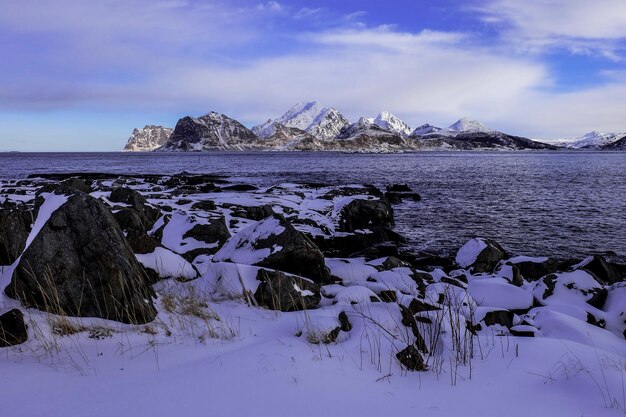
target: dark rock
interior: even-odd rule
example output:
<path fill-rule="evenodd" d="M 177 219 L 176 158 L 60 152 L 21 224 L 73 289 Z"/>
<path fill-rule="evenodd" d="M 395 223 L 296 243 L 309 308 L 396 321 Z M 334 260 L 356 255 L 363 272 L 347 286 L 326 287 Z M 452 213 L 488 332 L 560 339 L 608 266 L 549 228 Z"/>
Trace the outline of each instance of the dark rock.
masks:
<path fill-rule="evenodd" d="M 496 242 L 490 239 L 474 238 L 463 246 L 472 244 L 476 240 L 482 241 L 486 246 L 478 255 L 473 263 L 469 265 L 458 265 L 463 268 L 469 269 L 474 273 L 491 273 L 494 269 L 503 259 L 507 258 L 507 252 Z M 459 255 L 457 255 L 457 263 L 459 263 Z M 459 253 L 464 249 L 462 247 Z"/>
<path fill-rule="evenodd" d="M 342 311 L 342 312 L 339 313 L 338 318 L 340 323 L 340 327 L 342 331 L 349 332 L 352 328 L 352 326 L 350 322 L 346 313 Z"/>
<path fill-rule="evenodd" d="M 396 357 L 401 364 L 408 370 L 413 371 L 426 371 L 428 368 L 424 362 L 423 358 L 421 354 L 417 348 L 413 345 L 409 345 L 404 349 L 396 354 Z"/>
<path fill-rule="evenodd" d="M 213 218 L 207 219 L 209 224 L 197 224 L 195 225 L 183 235 L 183 239 L 189 238 L 189 237 L 208 244 L 208 246 L 203 248 L 198 248 L 185 253 L 183 256 L 189 261 L 191 261 L 201 254 L 213 254 L 217 252 L 231 236 L 223 216 L 218 218 Z"/>
<path fill-rule="evenodd" d="M 30 231 L 30 226 L 32 222 L 32 212 L 27 209 L 24 205 L 11 204 L 5 203 L 0 208 L 0 265 L 10 265 L 16 260 L 23 250 Z"/>
<path fill-rule="evenodd" d="M 334 236 L 312 236 L 313 241 L 326 255 L 337 257 L 346 257 L 365 256 L 373 259 L 389 255 L 397 255 L 397 244 L 406 242 L 405 238 L 392 230 L 385 227 L 378 227 L 370 229 L 371 233 L 358 233 L 346 235 Z"/>
<path fill-rule="evenodd" d="M 291 273 L 309 278 L 318 283 L 330 282 L 331 277 L 329 269 L 325 266 L 324 256 L 317 246 L 303 234 L 298 231 L 280 215 L 275 214 L 271 217 L 263 220 L 256 224 L 248 227 L 232 237 L 216 254 L 214 260 L 219 261 L 230 261 L 237 262 L 237 259 L 231 259 L 232 252 L 238 248 L 249 246 L 253 250 L 269 249 L 270 254 L 254 265 Z M 275 222 L 279 232 L 255 240 L 251 240 L 257 230 L 267 227 L 267 222 Z"/>
<path fill-rule="evenodd" d="M 194 210 L 209 211 L 215 210 L 216 206 L 214 202 L 210 200 L 201 200 L 193 204 L 191 208 Z"/>
<path fill-rule="evenodd" d="M 110 212 L 100 201 L 86 194 L 74 190 L 68 201 L 55 211 L 23 254 L 10 283 L 5 290 L 8 296 L 21 300 L 26 306 L 33 306 L 52 313 L 88 317 L 99 317 L 129 323 L 145 323 L 154 319 L 156 312 L 151 300 L 153 292 L 147 284 L 144 272 Z"/>
<path fill-rule="evenodd" d="M 266 218 L 271 216 L 275 214 L 271 204 L 266 204 L 261 206 L 231 206 L 234 212 L 235 216 L 258 221 Z"/>
<path fill-rule="evenodd" d="M 23 313 L 18 309 L 13 309 L 1 315 L 0 316 L 0 347 L 5 347 L 17 345 L 25 342 L 28 338 L 26 326 L 24 322 Z"/>
<path fill-rule="evenodd" d="M 514 313 L 510 311 L 506 310 L 497 310 L 491 311 L 486 313 L 483 320 L 487 326 L 490 326 L 498 324 L 509 328 L 513 326 Z"/>
<path fill-rule="evenodd" d="M 411 314 L 414 315 L 418 313 L 423 312 L 441 310 L 441 308 L 425 302 L 418 299 L 413 299 L 409 305 L 408 309 Z"/>
<path fill-rule="evenodd" d="M 83 179 L 74 177 L 75 178 L 69 178 L 63 181 L 62 182 L 61 184 L 65 185 L 72 188 L 76 189 L 85 193 L 91 193 L 93 190 L 91 186 L 92 185 L 87 184 Z"/>
<path fill-rule="evenodd" d="M 150 205 L 145 198 L 138 192 L 132 189 L 123 187 L 118 187 L 113 190 L 109 198 L 110 202 L 116 202 L 130 205 L 132 209 L 134 209 L 142 221 L 144 231 L 148 231 L 160 216 L 160 211 L 156 208 Z"/>
<path fill-rule="evenodd" d="M 249 184 L 232 184 L 234 185 L 230 185 L 221 187 L 222 191 L 255 191 L 259 189 L 259 188 L 253 185 Z"/>
<path fill-rule="evenodd" d="M 594 255 L 584 261 L 583 265 L 577 268 L 587 271 L 602 282 L 609 285 L 620 281 L 625 277 L 616 266 L 606 261 L 602 256 Z"/>
<path fill-rule="evenodd" d="M 161 246 L 159 242 L 154 238 L 150 236 L 143 232 L 136 229 L 129 229 L 126 235 L 126 239 L 130 245 L 134 253 L 139 254 L 145 254 L 154 252 L 156 248 Z"/>
<path fill-rule="evenodd" d="M 413 192 L 386 192 L 384 196 L 391 204 L 399 204 L 406 200 L 421 201 L 421 197 L 420 194 Z"/>
<path fill-rule="evenodd" d="M 392 227 L 394 224 L 393 210 L 390 204 L 384 200 L 371 200 L 355 199 L 342 208 L 339 217 L 339 231 L 344 232 L 352 232 L 359 230 L 367 229 L 371 230 L 377 227 Z"/>
<path fill-rule="evenodd" d="M 535 337 L 535 332 L 528 330 L 521 330 L 509 329 L 510 332 L 512 336 L 523 337 Z"/>
<path fill-rule="evenodd" d="M 257 272 L 257 280 L 261 282 L 254 295 L 258 304 L 273 310 L 288 311 L 292 311 L 314 309 L 321 299 L 319 286 L 312 282 L 304 278 L 278 271 L 273 271 L 262 269 Z"/>
<path fill-rule="evenodd" d="M 535 281 L 546 275 L 557 272 L 558 267 L 559 263 L 556 259 L 549 258 L 545 261 L 541 262 L 528 261 L 518 262 L 514 263 L 506 262 L 505 263 L 516 267 L 524 278 L 530 281 Z"/>
<path fill-rule="evenodd" d="M 363 257 L 369 260 L 377 259 L 383 257 L 387 256 L 394 257 L 399 254 L 397 244 L 389 241 L 384 241 L 384 242 L 370 246 L 358 252 L 352 253 L 348 257 Z"/>
<path fill-rule="evenodd" d="M 408 186 L 409 185 L 405 183 L 403 184 L 393 184 L 387 185 L 387 187 L 386 188 L 388 192 L 410 192 L 414 191 Z"/>

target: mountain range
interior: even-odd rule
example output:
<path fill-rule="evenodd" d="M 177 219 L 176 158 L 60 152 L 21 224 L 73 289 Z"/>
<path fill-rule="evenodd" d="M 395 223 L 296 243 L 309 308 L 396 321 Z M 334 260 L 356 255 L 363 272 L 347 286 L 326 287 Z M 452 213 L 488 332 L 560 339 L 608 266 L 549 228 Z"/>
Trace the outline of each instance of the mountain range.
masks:
<path fill-rule="evenodd" d="M 250 129 L 231 117 L 213 111 L 199 117 L 181 117 L 173 129 L 160 126 L 148 125 L 143 128 L 134 130 L 125 147 L 124 151 L 161 151 L 260 150 L 330 151 L 363 152 L 398 152 L 424 150 L 555 150 L 560 148 L 577 149 L 626 149 L 626 134 L 604 134 L 592 132 L 572 142 L 544 143 L 494 130 L 475 120 L 463 118 L 445 128 L 425 124 L 413 129 L 404 121 L 387 111 L 383 111 L 374 117 L 362 117 L 353 124 L 335 108 L 323 106 L 314 101 L 298 103 L 281 116 L 267 121 Z"/>

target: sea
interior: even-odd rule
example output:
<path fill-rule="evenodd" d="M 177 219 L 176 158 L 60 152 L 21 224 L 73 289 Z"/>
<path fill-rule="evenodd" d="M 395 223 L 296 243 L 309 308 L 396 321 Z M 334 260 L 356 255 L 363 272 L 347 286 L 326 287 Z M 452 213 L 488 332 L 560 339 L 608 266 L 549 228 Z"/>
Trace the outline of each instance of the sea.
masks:
<path fill-rule="evenodd" d="M 581 258 L 591 254 L 602 254 L 613 260 L 626 261 L 626 152 L 549 151 L 543 152 L 454 152 L 450 151 L 395 154 L 356 154 L 320 152 L 247 152 L 155 153 L 0 153 L 0 179 L 17 179 L 40 173 L 65 172 L 99 172 L 129 174 L 172 174 L 181 172 L 228 175 L 238 181 L 267 186 L 288 182 L 318 182 L 332 184 L 373 184 L 382 188 L 389 184 L 406 183 L 423 197 L 419 202 L 408 201 L 395 207 L 396 230 L 406 236 L 412 249 L 450 256 L 468 239 L 478 236 L 496 240 L 512 254 L 535 256 L 551 256 L 562 259 Z"/>

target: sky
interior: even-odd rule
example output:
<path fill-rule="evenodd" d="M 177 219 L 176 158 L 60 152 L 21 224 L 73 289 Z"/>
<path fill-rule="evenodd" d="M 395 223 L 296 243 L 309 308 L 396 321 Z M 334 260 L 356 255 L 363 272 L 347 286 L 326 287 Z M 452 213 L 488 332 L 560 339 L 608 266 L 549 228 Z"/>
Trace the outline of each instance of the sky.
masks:
<path fill-rule="evenodd" d="M 591 130 L 626 132 L 626 0 L 359 0 L 299 0 L 289 1 L 215 0 L 0 0 L 0 151 L 117 151 L 123 147 L 133 128 L 151 124 L 173 127 L 180 117 L 218 111 L 236 119 L 249 127 L 279 116 L 297 102 L 314 100 L 335 108 L 353 121 L 387 109 L 414 127 L 427 123 L 446 127 L 461 117 L 476 119 L 497 130 L 542 140 L 579 136 Z"/>

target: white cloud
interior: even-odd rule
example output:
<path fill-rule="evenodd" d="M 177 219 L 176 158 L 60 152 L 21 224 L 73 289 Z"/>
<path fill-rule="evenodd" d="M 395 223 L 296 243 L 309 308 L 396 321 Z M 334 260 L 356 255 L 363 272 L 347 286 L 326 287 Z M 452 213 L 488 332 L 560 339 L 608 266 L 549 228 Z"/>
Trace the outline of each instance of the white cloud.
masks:
<path fill-rule="evenodd" d="M 22 75 L 11 73 L 10 82 L 0 83 L 0 107 L 9 108 L 138 110 L 177 113 L 184 111 L 200 114 L 212 110 L 222 111 L 251 125 L 281 114 L 295 102 L 314 99 L 337 108 L 353 119 L 389 109 L 414 126 L 427 122 L 446 126 L 462 116 L 480 119 L 495 128 L 533 137 L 575 136 L 592 129 L 626 131 L 626 78 L 622 73 L 608 74 L 606 84 L 566 93 L 551 90 L 552 74 L 540 55 L 515 54 L 502 47 L 483 46 L 470 33 L 437 31 L 403 32 L 392 26 L 364 27 L 362 13 L 334 18 L 332 28 L 303 32 L 299 28 L 277 34 L 290 48 L 256 54 L 255 42 L 272 44 L 259 16 L 291 20 L 301 12 L 276 2 L 264 2 L 246 9 L 228 7 L 223 3 L 168 0 L 155 3 L 137 0 L 88 2 L 57 0 L 54 7 L 41 8 L 41 1 L 27 0 L 18 3 L 1 0 L 0 29 L 61 40 L 48 51 L 34 56 L 39 66 Z M 593 19 L 575 12 L 566 16 L 590 27 L 576 30 L 576 25 L 561 21 L 549 3 L 565 6 L 563 2 L 523 2 L 530 7 L 520 17 L 516 15 L 520 2 L 492 0 L 480 11 L 485 19 L 513 28 L 521 40 L 543 49 L 551 39 L 569 39 L 568 47 L 614 43 L 626 30 L 609 21 L 607 28 L 597 27 L 606 16 L 604 1 Z M 16 50 L 3 55 L 21 59 L 21 44 L 10 42 Z M 554 20 L 554 28 L 540 14 L 545 12 Z M 327 16 L 327 10 L 309 14 Z"/>
<path fill-rule="evenodd" d="M 484 5 L 470 9 L 480 13 L 485 22 L 497 25 L 512 44 L 519 48 L 538 51 L 552 47 L 564 47 L 575 53 L 599 53 L 609 57 L 617 58 L 616 50 L 621 49 L 619 41 L 626 38 L 626 1 L 620 0 L 487 0 Z"/>

